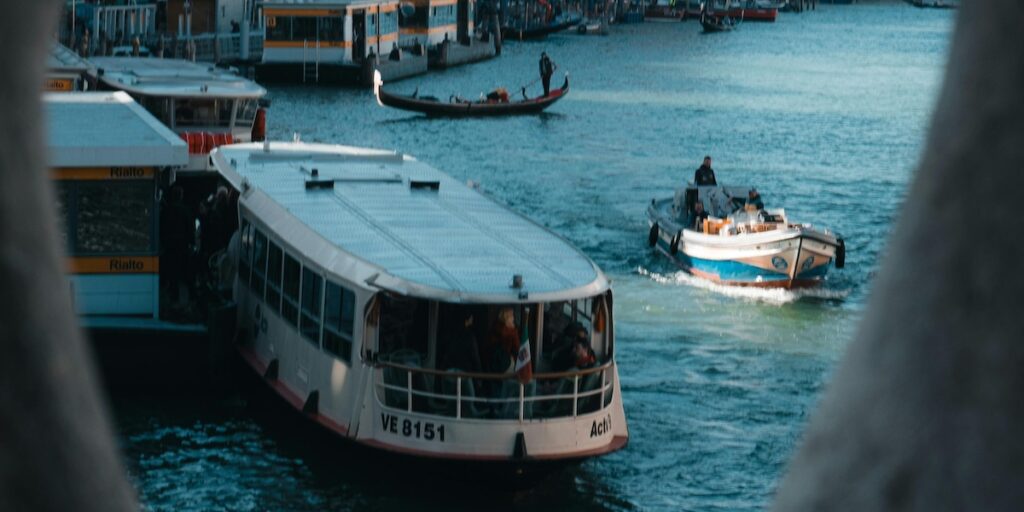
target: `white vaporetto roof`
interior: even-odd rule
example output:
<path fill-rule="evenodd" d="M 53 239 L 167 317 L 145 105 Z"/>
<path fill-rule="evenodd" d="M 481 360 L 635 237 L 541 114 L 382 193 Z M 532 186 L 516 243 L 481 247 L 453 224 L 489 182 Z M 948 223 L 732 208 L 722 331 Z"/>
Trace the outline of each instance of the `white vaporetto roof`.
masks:
<path fill-rule="evenodd" d="M 221 146 L 211 155 L 219 172 L 243 192 L 241 202 L 263 226 L 268 226 L 275 236 L 322 266 L 350 278 L 361 273 L 370 286 L 441 300 L 471 302 L 528 302 L 592 296 L 609 288 L 608 280 L 590 259 L 564 239 L 445 174 L 413 158 L 391 152 L 332 145 L 293 143 L 272 143 L 268 152 L 262 143 Z M 510 286 L 514 273 L 522 276 L 529 301 Z M 322 188 L 307 188 L 315 168 Z M 369 270 L 357 269 L 356 260 Z M 291 224 L 289 217 L 301 224 Z"/>
<path fill-rule="evenodd" d="M 198 64 L 187 60 L 135 57 L 96 57 L 91 59 L 97 79 L 110 87 L 141 95 L 181 98 L 259 98 L 266 95 L 266 90 L 254 82 L 225 69 L 206 64 Z"/>
<path fill-rule="evenodd" d="M 188 161 L 188 149 L 184 141 L 134 101 L 127 93 L 119 92 L 50 93 L 43 95 L 48 131 L 49 164 L 53 167 L 159 166 L 185 165 Z"/>

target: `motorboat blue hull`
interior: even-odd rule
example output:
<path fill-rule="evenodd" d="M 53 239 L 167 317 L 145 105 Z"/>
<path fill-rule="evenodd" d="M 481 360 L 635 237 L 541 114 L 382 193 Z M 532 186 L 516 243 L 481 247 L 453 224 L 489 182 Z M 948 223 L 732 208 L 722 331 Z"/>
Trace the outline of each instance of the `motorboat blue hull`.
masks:
<path fill-rule="evenodd" d="M 837 265 L 837 260 L 844 258 L 845 247 L 841 239 L 828 232 L 803 225 L 790 224 L 785 227 L 769 231 L 727 235 L 711 234 L 685 229 L 656 203 L 649 209 L 648 224 L 651 229 L 649 242 L 686 272 L 720 284 L 777 288 L 793 288 L 819 285 L 826 277 L 830 268 Z"/>

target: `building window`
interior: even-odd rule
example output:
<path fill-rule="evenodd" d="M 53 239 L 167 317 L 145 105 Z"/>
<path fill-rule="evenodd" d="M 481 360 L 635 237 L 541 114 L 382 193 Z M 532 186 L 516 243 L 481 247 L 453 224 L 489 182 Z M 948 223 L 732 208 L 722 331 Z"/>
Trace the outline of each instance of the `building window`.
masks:
<path fill-rule="evenodd" d="M 292 325 L 297 327 L 297 323 L 301 268 L 300 263 L 288 254 L 285 254 L 284 258 L 283 279 L 283 298 L 281 306 L 281 311 L 282 317 Z"/>
<path fill-rule="evenodd" d="M 355 307 L 355 294 L 350 290 L 328 281 L 326 287 L 324 314 L 323 341 L 324 349 L 347 363 L 351 363 L 351 353 L 353 340 Z"/>
<path fill-rule="evenodd" d="M 320 323 L 322 303 L 323 278 L 310 269 L 304 266 L 302 273 L 302 288 L 301 309 L 300 330 L 303 336 L 308 340 L 319 346 Z"/>
<path fill-rule="evenodd" d="M 283 259 L 283 254 L 282 249 L 276 244 L 270 241 L 269 245 L 268 256 L 266 299 L 267 304 L 273 311 L 280 311 L 281 289 L 281 283 Z"/>

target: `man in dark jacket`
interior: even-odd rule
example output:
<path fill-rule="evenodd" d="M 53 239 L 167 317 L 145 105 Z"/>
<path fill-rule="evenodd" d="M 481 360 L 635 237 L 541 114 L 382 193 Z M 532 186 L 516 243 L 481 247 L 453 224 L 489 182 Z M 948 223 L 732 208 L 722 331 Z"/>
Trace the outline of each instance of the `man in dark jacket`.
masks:
<path fill-rule="evenodd" d="M 711 166 L 712 160 L 710 156 L 705 156 L 702 165 L 696 170 L 694 180 L 695 185 L 699 186 L 712 185 L 712 186 L 717 185 L 717 183 L 714 172 Z"/>
<path fill-rule="evenodd" d="M 548 95 L 550 91 L 550 85 L 551 77 L 553 74 L 555 66 L 546 53 L 543 51 L 539 63 L 539 69 L 542 81 L 544 93 L 544 97 Z"/>

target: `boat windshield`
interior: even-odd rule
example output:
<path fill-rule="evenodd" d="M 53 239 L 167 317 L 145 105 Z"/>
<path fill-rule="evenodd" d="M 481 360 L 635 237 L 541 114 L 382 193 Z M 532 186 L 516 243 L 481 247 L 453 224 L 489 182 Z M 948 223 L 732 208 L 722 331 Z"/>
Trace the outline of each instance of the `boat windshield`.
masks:
<path fill-rule="evenodd" d="M 608 297 L 604 295 L 560 302 L 498 305 L 471 305 L 437 302 L 382 293 L 379 301 L 378 348 L 376 360 L 380 373 L 378 392 L 385 406 L 443 415 L 488 418 L 520 418 L 567 416 L 598 410 L 610 402 L 612 348 Z"/>
<path fill-rule="evenodd" d="M 181 128 L 227 128 L 231 126 L 233 104 L 236 100 L 230 99 L 215 99 L 185 98 L 176 100 L 174 106 L 174 126 Z"/>

